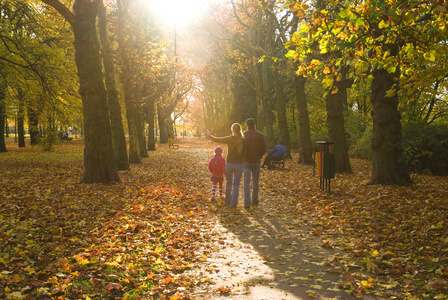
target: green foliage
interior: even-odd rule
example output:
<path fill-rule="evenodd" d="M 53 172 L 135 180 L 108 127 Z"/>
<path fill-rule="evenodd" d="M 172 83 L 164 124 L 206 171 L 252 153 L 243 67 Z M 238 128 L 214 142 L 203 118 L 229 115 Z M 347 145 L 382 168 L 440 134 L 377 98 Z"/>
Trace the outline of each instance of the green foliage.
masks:
<path fill-rule="evenodd" d="M 323 96 L 325 91 L 317 80 L 307 79 L 306 89 L 308 104 L 308 110 L 309 114 L 310 124 L 311 137 L 312 141 L 323 140 L 328 138 L 327 133 L 327 123 L 326 106 L 325 101 Z"/>
<path fill-rule="evenodd" d="M 367 127 L 371 120 L 360 112 L 349 109 L 346 112 L 344 116 L 346 136 L 348 147 L 355 145 L 362 139 Z"/>
<path fill-rule="evenodd" d="M 405 157 L 406 162 L 411 171 L 428 173 L 432 174 L 445 176 L 448 175 L 448 125 L 444 124 L 434 125 L 429 125 L 422 123 L 409 123 L 404 126 L 403 132 L 404 136 L 403 143 L 404 143 Z"/>
<path fill-rule="evenodd" d="M 297 127 L 289 129 L 290 139 L 290 145 L 292 149 L 297 149 L 300 147 L 299 134 L 299 129 L 300 128 Z"/>
<path fill-rule="evenodd" d="M 53 151 L 55 146 L 59 141 L 59 139 L 57 135 L 57 131 L 54 129 L 49 129 L 48 128 L 47 133 L 40 141 L 41 146 L 42 146 L 44 151 L 49 151 L 49 152 Z"/>
<path fill-rule="evenodd" d="M 404 117 L 409 121 L 424 120 L 428 123 L 446 116 L 447 107 L 445 98 L 446 90 L 446 20 L 448 15 L 445 3 L 437 0 L 423 1 L 388 1 L 378 0 L 354 2 L 350 1 L 321 1 L 306 3 L 299 0 L 289 0 L 286 5 L 300 20 L 299 26 L 284 46 L 289 50 L 286 57 L 295 61 L 299 61 L 297 74 L 319 79 L 324 87 L 330 91 L 335 83 L 346 77 L 353 79 L 350 106 L 366 113 L 371 109 L 369 101 L 372 78 L 371 70 L 384 69 L 391 73 L 400 70 L 400 85 L 396 87 L 400 94 L 400 109 L 405 112 Z M 348 114 L 346 124 L 352 154 L 360 157 L 371 158 L 370 141 L 371 130 L 363 131 L 361 127 L 356 126 L 355 120 L 351 120 Z M 344 66 L 349 68 L 348 74 L 343 74 Z M 313 126 L 315 120 L 310 111 L 310 118 Z M 397 92 L 391 89 L 387 95 Z"/>
<path fill-rule="evenodd" d="M 372 159 L 373 157 L 373 152 L 371 148 L 370 139 L 372 135 L 373 129 L 373 128 L 370 124 L 365 130 L 362 135 L 360 139 L 358 139 L 355 143 L 352 139 L 353 145 L 350 147 L 349 154 L 354 157 L 365 159 Z"/>

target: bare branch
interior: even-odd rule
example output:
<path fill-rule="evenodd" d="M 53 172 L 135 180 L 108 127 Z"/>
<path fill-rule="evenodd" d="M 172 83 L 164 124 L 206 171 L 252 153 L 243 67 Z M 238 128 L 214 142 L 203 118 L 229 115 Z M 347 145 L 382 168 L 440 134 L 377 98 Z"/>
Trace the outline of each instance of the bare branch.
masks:
<path fill-rule="evenodd" d="M 49 5 L 55 9 L 58 12 L 73 26 L 75 22 L 75 17 L 73 13 L 63 4 L 60 1 L 56 0 L 40 0 L 43 2 Z"/>

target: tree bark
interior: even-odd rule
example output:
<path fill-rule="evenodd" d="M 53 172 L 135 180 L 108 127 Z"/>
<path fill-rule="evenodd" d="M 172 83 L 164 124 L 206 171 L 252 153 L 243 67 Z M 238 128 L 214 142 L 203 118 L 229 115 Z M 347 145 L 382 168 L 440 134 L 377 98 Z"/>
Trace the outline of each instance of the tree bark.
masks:
<path fill-rule="evenodd" d="M 18 144 L 19 148 L 21 148 L 25 147 L 25 139 L 24 122 L 24 118 L 25 114 L 24 105 L 25 92 L 20 88 L 18 88 L 18 103 L 17 122 L 18 140 Z"/>
<path fill-rule="evenodd" d="M 313 157 L 313 149 L 311 140 L 309 115 L 308 113 L 306 92 L 305 88 L 306 78 L 302 76 L 296 76 L 294 80 L 295 82 L 295 94 L 297 106 L 299 114 L 298 116 L 299 130 L 299 158 L 298 163 L 301 164 L 310 165 L 314 164 Z"/>
<path fill-rule="evenodd" d="M 155 143 L 155 133 L 154 126 L 155 106 L 155 99 L 153 98 L 149 98 L 146 103 L 147 107 L 147 114 L 148 130 L 147 149 L 151 151 L 155 151 L 156 150 Z"/>
<path fill-rule="evenodd" d="M 76 0 L 74 4 L 74 10 L 76 21 L 72 24 L 75 38 L 75 56 L 80 83 L 79 93 L 82 97 L 84 117 L 85 147 L 84 152 L 84 158 L 85 172 L 81 182 L 84 183 L 111 183 L 120 181 L 113 155 L 113 149 L 106 92 L 104 87 L 101 61 L 95 23 L 98 6 L 98 2 L 90 2 L 90 0 Z"/>
<path fill-rule="evenodd" d="M 139 148 L 139 143 L 137 133 L 135 105 L 135 95 L 132 80 L 132 70 L 124 32 L 125 26 L 126 9 L 123 4 L 128 4 L 121 0 L 117 0 L 118 12 L 118 39 L 122 68 L 121 74 L 126 108 L 126 116 L 128 125 L 129 139 L 129 163 L 134 164 L 142 164 Z"/>
<path fill-rule="evenodd" d="M 167 122 L 165 121 L 167 117 L 163 111 L 159 103 L 158 105 L 158 122 L 160 135 L 159 136 L 160 141 L 158 141 L 162 144 L 164 144 L 168 143 L 168 135 L 165 124 Z"/>
<path fill-rule="evenodd" d="M 268 78 L 269 66 L 265 60 L 262 64 L 261 83 L 261 87 L 262 91 L 261 98 L 262 103 L 264 124 L 266 132 L 266 142 L 269 148 L 274 147 L 277 143 L 274 133 L 273 126 L 274 120 L 271 103 L 269 88 L 269 82 Z"/>
<path fill-rule="evenodd" d="M 144 110 L 143 105 L 138 105 L 138 108 L 136 112 L 136 124 L 137 134 L 139 145 L 139 151 L 141 158 L 145 158 L 149 157 L 146 147 L 145 130 L 145 124 L 143 110 Z"/>
<path fill-rule="evenodd" d="M 104 86 L 101 61 L 95 21 L 98 11 L 99 0 L 75 0 L 73 6 L 74 14 L 58 0 L 40 0 L 56 9 L 71 25 L 74 33 L 75 41 L 75 60 L 77 65 L 80 84 L 79 92 L 82 98 L 84 118 L 84 126 L 83 130 L 85 139 L 84 160 L 85 171 L 81 183 L 112 183 L 119 182 L 120 180 L 113 155 L 113 148 L 106 92 Z"/>
<path fill-rule="evenodd" d="M 101 0 L 98 17 L 98 25 L 102 48 L 102 53 L 105 75 L 105 81 L 107 89 L 107 96 L 110 115 L 110 119 L 114 151 L 114 155 L 118 170 L 130 170 L 129 164 L 126 141 L 123 124 L 118 92 L 116 85 L 113 55 L 108 37 L 107 25 L 106 8 Z"/>
<path fill-rule="evenodd" d="M 286 97 L 284 91 L 283 82 L 282 84 L 277 77 L 276 82 L 276 94 L 277 102 L 276 100 L 277 108 L 279 136 L 280 139 L 287 148 L 287 152 L 285 157 L 292 158 L 291 153 L 290 137 L 288 127 L 287 117 L 286 102 Z"/>
<path fill-rule="evenodd" d="M 402 140 L 402 126 L 400 122 L 400 115 L 398 111 L 398 96 L 396 92 L 391 96 L 387 96 L 387 92 L 392 89 L 397 82 L 398 72 L 391 74 L 387 70 L 382 69 L 373 71 L 373 79 L 371 87 L 371 101 L 373 105 L 371 114 L 373 118 L 373 133 L 371 139 L 371 145 L 373 152 L 373 169 L 371 178 L 368 184 L 382 184 L 389 185 L 393 184 L 402 185 L 409 185 L 411 182 L 409 174 L 404 162 L 402 159 L 403 149 L 401 144 Z"/>
<path fill-rule="evenodd" d="M 352 173 L 348 152 L 345 132 L 344 117 L 344 105 L 347 97 L 346 88 L 338 85 L 338 91 L 335 93 L 328 92 L 326 97 L 327 123 L 328 133 L 330 141 L 333 142 L 333 150 L 335 157 L 335 172 L 338 173 L 344 173 L 342 172 Z"/>
<path fill-rule="evenodd" d="M 21 148 L 26 147 L 25 142 L 24 120 L 24 113 L 23 109 L 19 109 L 17 116 L 17 122 L 18 140 L 18 144 L 19 148 Z"/>
<path fill-rule="evenodd" d="M 6 117 L 5 103 L 6 91 L 6 86 L 3 81 L 0 81 L 0 153 L 3 152 L 7 152 L 7 150 L 5 141 L 5 137 Z"/>
<path fill-rule="evenodd" d="M 28 110 L 27 108 L 28 114 L 29 131 L 30 137 L 30 145 L 37 145 L 39 141 L 39 130 L 38 128 L 39 124 L 38 120 L 39 114 L 38 110 L 32 105 L 28 105 Z"/>

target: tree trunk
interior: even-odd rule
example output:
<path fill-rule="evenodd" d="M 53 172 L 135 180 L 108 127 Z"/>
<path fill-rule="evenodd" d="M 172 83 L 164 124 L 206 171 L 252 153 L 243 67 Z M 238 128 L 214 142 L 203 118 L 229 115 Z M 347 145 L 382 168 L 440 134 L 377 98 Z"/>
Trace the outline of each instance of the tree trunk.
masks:
<path fill-rule="evenodd" d="M 5 99 L 6 95 L 5 90 L 6 92 L 6 86 L 3 81 L 0 81 L 0 153 L 3 152 L 7 152 L 7 150 L 5 140 L 5 134 L 6 120 Z"/>
<path fill-rule="evenodd" d="M 101 60 L 95 24 L 98 6 L 96 2 L 76 0 L 73 6 L 74 10 L 75 20 L 72 25 L 75 39 L 75 57 L 78 70 L 80 85 L 79 91 L 82 98 L 84 117 L 85 142 L 84 157 L 85 172 L 81 182 L 84 183 L 108 183 L 119 182 L 120 180 L 113 155 L 113 148 L 106 92 L 104 87 Z"/>
<path fill-rule="evenodd" d="M 160 134 L 159 138 L 161 144 L 165 144 L 168 143 L 168 139 L 169 137 L 166 126 L 166 121 L 167 117 L 163 111 L 163 109 L 158 104 L 158 122 Z"/>
<path fill-rule="evenodd" d="M 124 1 L 122 0 L 117 0 L 118 12 L 118 41 L 122 67 L 121 73 L 126 109 L 126 116 L 128 125 L 129 137 L 129 162 L 132 164 L 138 164 L 142 163 L 139 148 L 139 143 L 137 133 L 135 103 L 135 96 L 132 78 L 132 70 L 124 32 L 125 24 L 126 8 L 123 7 Z"/>
<path fill-rule="evenodd" d="M 391 74 L 386 70 L 382 69 L 373 71 L 373 79 L 371 87 L 371 101 L 373 105 L 371 114 L 373 118 L 373 131 L 371 139 L 371 145 L 373 152 L 373 171 L 369 184 L 386 184 L 409 185 L 411 181 L 408 171 L 402 158 L 403 150 L 401 143 L 402 141 L 402 126 L 400 122 L 400 115 L 398 111 L 398 96 L 396 92 L 391 96 L 387 96 L 387 91 L 391 90 L 397 82 L 398 72 Z"/>
<path fill-rule="evenodd" d="M 17 131 L 19 135 L 18 138 L 19 144 L 19 148 L 24 148 L 25 146 L 25 129 L 24 125 L 25 119 L 25 112 L 23 108 L 23 103 L 20 103 L 19 106 L 19 110 L 17 113 Z"/>
<path fill-rule="evenodd" d="M 146 147 L 145 132 L 145 124 L 143 112 L 143 105 L 139 105 L 137 110 L 136 113 L 136 124 L 137 134 L 139 145 L 139 151 L 141 158 L 145 158 L 149 157 Z"/>
<path fill-rule="evenodd" d="M 333 141 L 333 150 L 335 157 L 335 172 L 338 173 L 344 173 L 342 172 L 352 173 L 348 152 L 345 132 L 344 119 L 344 105 L 347 95 L 346 88 L 338 86 L 338 91 L 335 93 L 328 92 L 328 93 L 325 99 L 326 103 L 327 117 L 327 125 L 329 138 L 332 143 Z"/>
<path fill-rule="evenodd" d="M 128 124 L 129 136 L 129 162 L 132 164 L 141 164 L 142 162 L 140 154 L 139 142 L 138 140 L 136 122 L 135 110 L 131 102 L 132 100 L 128 99 L 133 96 L 126 95 L 125 91 L 125 100 L 127 97 L 126 106 L 126 115 Z M 127 92 L 130 93 L 130 91 Z"/>
<path fill-rule="evenodd" d="M 266 131 L 266 142 L 269 148 L 274 147 L 277 143 L 274 133 L 273 127 L 274 119 L 272 110 L 270 97 L 271 93 L 269 93 L 269 82 L 268 78 L 269 66 L 265 60 L 262 64 L 261 85 L 262 89 L 262 93 L 261 98 L 263 110 L 264 123 Z"/>
<path fill-rule="evenodd" d="M 302 76 L 296 76 L 294 80 L 295 80 L 295 94 L 299 116 L 298 114 L 299 132 L 299 158 L 298 163 L 301 164 L 310 165 L 314 164 L 313 157 L 313 149 L 311 140 L 310 127 L 310 123 L 308 111 L 307 106 L 307 100 L 305 88 L 306 78 Z"/>
<path fill-rule="evenodd" d="M 38 128 L 39 124 L 38 120 L 39 114 L 38 110 L 32 105 L 28 105 L 28 119 L 29 127 L 30 141 L 30 145 L 37 145 L 39 142 L 39 130 Z"/>
<path fill-rule="evenodd" d="M 173 138 L 174 136 L 173 125 L 173 121 L 170 116 L 171 115 L 167 115 L 169 114 L 165 115 L 165 119 L 164 123 L 165 131 L 167 138 Z"/>
<path fill-rule="evenodd" d="M 288 127 L 287 118 L 286 101 L 286 97 L 284 91 L 283 83 L 277 79 L 276 82 L 277 87 L 276 88 L 277 102 L 276 100 L 277 106 L 279 136 L 280 139 L 287 148 L 287 152 L 285 157 L 292 158 L 291 154 L 290 137 Z"/>
<path fill-rule="evenodd" d="M 156 150 L 155 143 L 155 134 L 154 125 L 155 105 L 155 100 L 154 98 L 150 98 L 147 102 L 147 112 L 148 132 L 147 149 L 151 151 L 155 151 Z"/>
<path fill-rule="evenodd" d="M 24 120 L 25 113 L 24 108 L 24 101 L 25 95 L 24 91 L 20 88 L 18 90 L 18 105 L 17 122 L 18 140 L 18 144 L 19 148 L 21 148 L 25 147 L 25 141 Z"/>
<path fill-rule="evenodd" d="M 111 128 L 114 150 L 114 156 L 118 170 L 130 170 L 129 164 L 126 141 L 123 124 L 118 92 L 116 85 L 113 56 L 108 37 L 107 27 L 106 8 L 101 0 L 98 17 L 98 24 L 102 47 L 102 51 L 105 76 L 105 81 L 107 89 L 107 96 L 109 107 Z"/>

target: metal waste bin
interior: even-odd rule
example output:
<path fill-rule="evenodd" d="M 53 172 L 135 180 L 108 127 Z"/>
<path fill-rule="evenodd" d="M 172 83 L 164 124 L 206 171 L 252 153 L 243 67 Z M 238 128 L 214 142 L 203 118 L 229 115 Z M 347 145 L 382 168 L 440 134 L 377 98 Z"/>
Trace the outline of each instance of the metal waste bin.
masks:
<path fill-rule="evenodd" d="M 335 157 L 334 153 L 330 153 L 329 146 L 335 143 L 327 141 L 317 141 L 316 143 L 322 146 L 322 151 L 316 152 L 315 157 L 315 166 L 317 167 L 317 171 L 320 178 L 320 188 L 330 193 L 331 189 L 331 180 L 335 175 Z"/>

